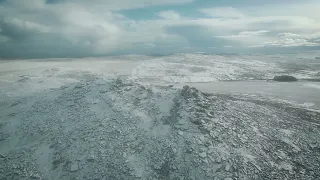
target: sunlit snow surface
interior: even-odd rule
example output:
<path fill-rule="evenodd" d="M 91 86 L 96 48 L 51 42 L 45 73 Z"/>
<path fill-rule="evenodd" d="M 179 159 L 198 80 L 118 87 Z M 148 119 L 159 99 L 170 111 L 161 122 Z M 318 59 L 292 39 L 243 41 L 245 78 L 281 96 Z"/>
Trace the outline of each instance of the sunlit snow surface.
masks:
<path fill-rule="evenodd" d="M 0 60 L 0 179 L 166 179 L 315 179 L 320 176 L 320 128 L 320 83 L 314 80 L 320 78 L 320 62 L 311 57 L 306 58 L 290 56 L 257 56 L 184 54 L 153 57 L 135 55 L 117 57 L 74 59 L 10 60 Z M 265 80 L 281 74 L 295 75 L 300 81 L 292 83 L 279 83 Z"/>

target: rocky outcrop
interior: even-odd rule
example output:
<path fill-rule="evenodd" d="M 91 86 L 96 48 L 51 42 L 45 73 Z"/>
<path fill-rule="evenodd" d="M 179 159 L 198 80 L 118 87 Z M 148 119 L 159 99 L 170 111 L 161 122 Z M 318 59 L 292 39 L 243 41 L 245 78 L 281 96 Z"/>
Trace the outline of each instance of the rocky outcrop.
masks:
<path fill-rule="evenodd" d="M 291 82 L 298 81 L 297 78 L 296 78 L 293 76 L 286 75 L 282 75 L 280 76 L 276 76 L 272 79 L 275 81 L 282 82 Z"/>

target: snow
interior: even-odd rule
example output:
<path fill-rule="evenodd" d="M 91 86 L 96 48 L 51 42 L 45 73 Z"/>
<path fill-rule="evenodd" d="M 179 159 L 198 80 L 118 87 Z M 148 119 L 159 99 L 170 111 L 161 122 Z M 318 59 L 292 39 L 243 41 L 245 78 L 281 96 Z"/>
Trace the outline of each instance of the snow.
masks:
<path fill-rule="evenodd" d="M 131 79 L 137 81 L 150 81 L 150 80 L 163 82 L 174 83 L 199 82 L 209 82 L 223 80 L 237 80 L 254 78 L 252 79 L 261 79 L 271 77 L 273 73 L 278 73 L 284 71 L 275 64 L 270 62 L 264 62 L 257 60 L 251 60 L 238 57 L 234 59 L 221 56 L 193 54 L 185 54 L 183 55 L 175 55 L 151 59 L 143 62 L 133 70 Z"/>
<path fill-rule="evenodd" d="M 292 72 L 293 70 L 279 63 L 283 56 L 272 58 L 264 56 L 227 56 L 192 54 L 180 54 L 160 57 L 134 56 L 83 59 L 10 61 L 0 61 L 0 160 L 0 179 L 161 179 L 237 179 L 313 179 L 320 176 L 318 169 L 320 140 L 319 123 L 320 112 L 316 110 L 319 93 L 302 82 L 286 84 L 258 81 L 246 81 L 246 79 L 262 79 L 271 77 L 276 73 Z M 311 77 L 316 76 L 312 68 L 307 71 L 297 71 L 292 73 L 307 74 Z M 199 82 L 241 80 L 236 82 L 228 82 L 204 85 Z"/>
<path fill-rule="evenodd" d="M 316 89 L 320 89 L 320 83 L 316 84 L 308 83 L 306 84 L 304 84 L 304 86 Z"/>

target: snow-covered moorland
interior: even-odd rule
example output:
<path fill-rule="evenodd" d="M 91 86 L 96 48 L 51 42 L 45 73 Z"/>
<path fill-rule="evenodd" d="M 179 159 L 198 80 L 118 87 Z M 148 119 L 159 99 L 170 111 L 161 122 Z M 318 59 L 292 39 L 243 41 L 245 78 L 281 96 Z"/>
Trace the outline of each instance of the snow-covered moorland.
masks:
<path fill-rule="evenodd" d="M 319 127 L 320 119 L 319 105 L 316 99 L 320 99 L 319 82 L 278 83 L 264 81 L 280 73 L 294 75 L 299 79 L 319 79 L 319 62 L 309 59 L 300 60 L 287 56 L 244 56 L 189 54 L 180 54 L 160 57 L 134 56 L 82 59 L 62 59 L 0 61 L 0 179 L 163 179 L 315 179 L 320 176 L 320 131 Z M 229 82 L 218 82 L 225 80 Z"/>

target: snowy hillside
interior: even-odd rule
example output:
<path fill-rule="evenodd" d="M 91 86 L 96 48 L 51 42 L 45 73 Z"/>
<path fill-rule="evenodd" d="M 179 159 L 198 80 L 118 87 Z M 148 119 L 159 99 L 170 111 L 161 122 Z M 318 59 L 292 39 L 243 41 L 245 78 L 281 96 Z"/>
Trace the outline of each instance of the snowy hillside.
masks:
<path fill-rule="evenodd" d="M 320 119 L 319 103 L 320 95 L 319 82 L 280 83 L 261 81 L 247 81 L 246 79 L 266 79 L 282 73 L 299 75 L 305 78 L 319 78 L 318 62 L 307 63 L 303 66 L 294 60 L 289 61 L 289 57 L 245 56 L 224 56 L 192 54 L 181 54 L 161 57 L 131 56 L 127 57 L 112 57 L 99 59 L 57 60 L 0 61 L 0 179 L 101 179 L 105 180 L 110 179 L 197 179 L 315 179 L 320 176 L 320 133 L 319 129 Z M 242 80 L 234 82 L 217 82 L 222 80 Z"/>

